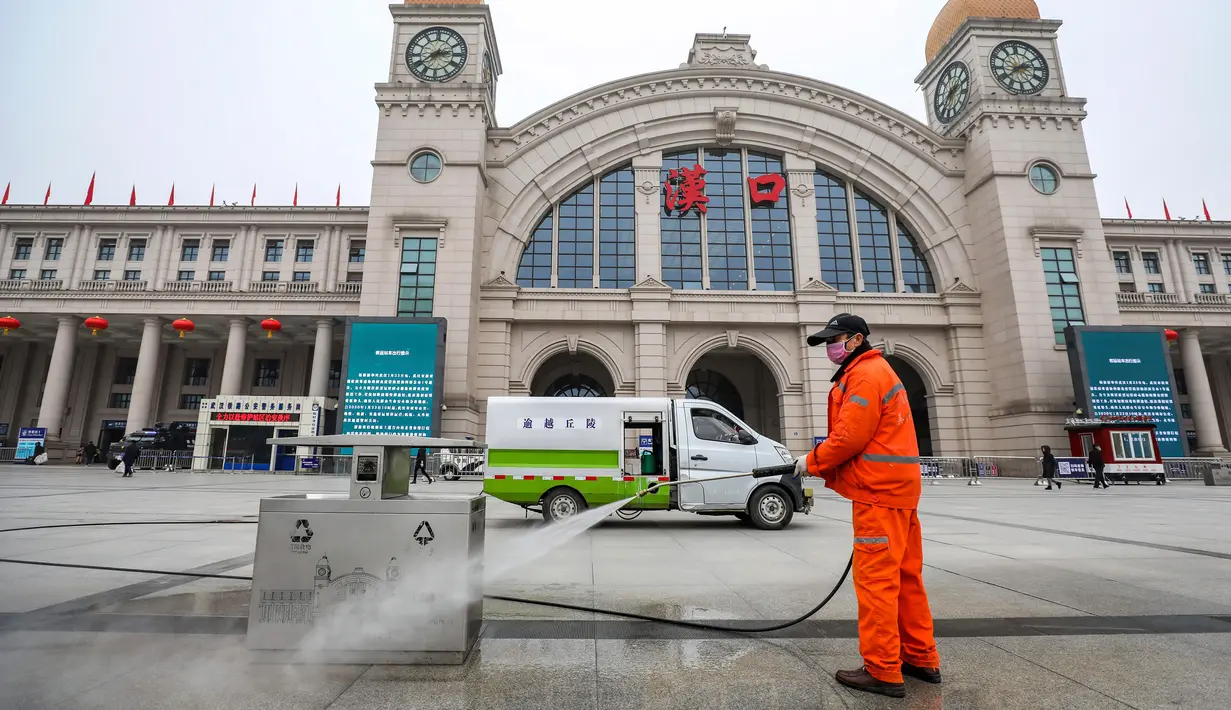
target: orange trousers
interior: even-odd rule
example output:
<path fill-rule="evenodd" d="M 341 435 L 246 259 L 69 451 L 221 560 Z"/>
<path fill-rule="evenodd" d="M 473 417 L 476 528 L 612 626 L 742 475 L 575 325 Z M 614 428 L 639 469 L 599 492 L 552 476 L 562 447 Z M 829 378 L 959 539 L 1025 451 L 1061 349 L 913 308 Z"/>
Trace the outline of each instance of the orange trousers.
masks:
<path fill-rule="evenodd" d="M 853 577 L 857 597 L 860 650 L 868 673 L 882 682 L 902 683 L 901 661 L 923 668 L 939 668 L 940 662 L 933 631 L 933 622 L 922 577 L 923 566 L 921 528 L 916 510 L 893 509 L 853 502 L 854 552 Z"/>

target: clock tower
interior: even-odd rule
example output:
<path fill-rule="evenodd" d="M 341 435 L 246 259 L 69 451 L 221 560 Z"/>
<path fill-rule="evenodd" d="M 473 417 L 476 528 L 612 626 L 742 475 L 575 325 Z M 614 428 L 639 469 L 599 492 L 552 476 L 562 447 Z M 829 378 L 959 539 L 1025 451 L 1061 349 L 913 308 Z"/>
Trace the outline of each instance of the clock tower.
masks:
<path fill-rule="evenodd" d="M 481 233 L 486 184 L 487 131 L 495 125 L 496 84 L 502 69 L 489 7 L 481 0 L 406 0 L 390 7 L 394 28 L 388 80 L 375 85 L 378 125 L 366 249 L 366 263 L 360 313 L 366 317 L 445 318 L 447 326 L 442 436 L 478 436 L 479 415 L 473 373 L 477 354 Z"/>
<path fill-rule="evenodd" d="M 926 43 L 926 67 L 916 80 L 925 90 L 930 127 L 943 136 L 965 140 L 966 214 L 954 223 L 967 225 L 962 238 L 976 265 L 984 311 L 984 349 L 991 392 L 989 437 L 1008 449 L 1032 450 L 1074 411 L 1074 395 L 1062 334 L 1067 325 L 1119 325 L 1117 302 L 1098 295 L 1117 291 L 1116 278 L 1108 258 L 1084 135 L 1085 99 L 1071 97 L 1061 65 L 1057 33 L 1062 23 L 1041 18 L 1035 0 L 950 0 L 939 13 Z"/>

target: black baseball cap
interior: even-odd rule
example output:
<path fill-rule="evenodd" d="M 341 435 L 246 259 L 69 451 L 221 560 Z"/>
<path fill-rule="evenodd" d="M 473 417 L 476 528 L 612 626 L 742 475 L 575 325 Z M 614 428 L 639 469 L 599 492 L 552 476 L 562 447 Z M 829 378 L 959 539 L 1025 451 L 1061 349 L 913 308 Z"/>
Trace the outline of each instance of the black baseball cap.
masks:
<path fill-rule="evenodd" d="M 810 336 L 807 341 L 809 346 L 817 346 L 823 344 L 829 339 L 842 334 L 870 336 L 870 332 L 868 326 L 863 318 L 847 313 L 837 315 L 830 319 L 826 328 Z"/>

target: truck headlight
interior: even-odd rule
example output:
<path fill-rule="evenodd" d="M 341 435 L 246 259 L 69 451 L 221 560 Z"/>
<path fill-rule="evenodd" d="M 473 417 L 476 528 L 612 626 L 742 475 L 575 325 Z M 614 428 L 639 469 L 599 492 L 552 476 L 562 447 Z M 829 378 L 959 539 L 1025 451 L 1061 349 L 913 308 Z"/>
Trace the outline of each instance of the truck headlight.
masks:
<path fill-rule="evenodd" d="M 780 455 L 784 463 L 790 463 L 794 462 L 794 458 L 789 451 L 784 447 L 778 446 L 774 448 Z"/>

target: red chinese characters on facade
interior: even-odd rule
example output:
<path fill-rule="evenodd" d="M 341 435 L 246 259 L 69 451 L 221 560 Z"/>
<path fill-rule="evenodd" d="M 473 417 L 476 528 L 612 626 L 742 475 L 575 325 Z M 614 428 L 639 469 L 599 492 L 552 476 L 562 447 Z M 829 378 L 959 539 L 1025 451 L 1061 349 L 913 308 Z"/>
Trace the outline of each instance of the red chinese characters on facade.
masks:
<path fill-rule="evenodd" d="M 704 194 L 706 183 L 704 177 L 708 172 L 698 164 L 690 168 L 671 169 L 665 183 L 666 207 L 669 212 L 677 212 L 681 215 L 685 214 L 695 207 L 702 213 L 707 212 L 707 204 L 710 198 Z"/>
<path fill-rule="evenodd" d="M 750 200 L 753 205 L 762 204 L 776 204 L 786 186 L 785 178 L 775 173 L 758 177 L 750 177 L 748 181 Z"/>

